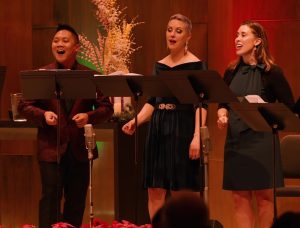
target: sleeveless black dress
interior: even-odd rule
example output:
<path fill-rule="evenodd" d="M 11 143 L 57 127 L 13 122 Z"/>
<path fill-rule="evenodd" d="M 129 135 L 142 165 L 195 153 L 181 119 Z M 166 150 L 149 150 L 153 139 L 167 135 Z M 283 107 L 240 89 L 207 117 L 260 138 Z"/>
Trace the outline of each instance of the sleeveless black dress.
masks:
<path fill-rule="evenodd" d="M 200 159 L 194 160 L 189 160 L 189 147 L 193 138 L 195 119 L 195 109 L 193 104 L 181 106 L 185 107 L 184 110 L 180 109 L 170 110 L 163 109 L 163 110 L 157 108 L 158 105 L 162 103 L 167 104 L 179 104 L 178 100 L 174 97 L 170 98 L 164 97 L 151 97 L 148 101 L 155 109 L 150 120 L 148 132 L 146 140 L 144 162 L 144 186 L 147 188 L 162 188 L 172 190 L 189 189 L 195 191 L 199 191 L 203 189 L 203 176 L 202 165 L 200 165 Z M 155 65 L 155 74 L 159 75 L 161 71 L 199 70 L 203 70 L 205 67 L 202 61 L 181 64 L 174 67 L 170 67 L 158 62 Z"/>
<path fill-rule="evenodd" d="M 272 188 L 273 184 L 273 137 L 272 133 L 266 132 L 258 132 L 254 131 L 245 123 L 231 110 L 229 110 L 229 122 L 224 151 L 224 166 L 223 189 L 228 190 L 256 190 Z M 264 70 L 264 66 L 251 66 L 243 63 L 239 67 L 234 78 L 230 84 L 230 88 L 236 96 L 242 97 L 248 95 L 258 95 L 263 98 L 265 102 L 273 102 L 268 99 L 267 92 L 262 83 L 262 73 Z M 283 178 L 280 153 L 279 139 L 277 137 L 275 141 L 276 159 L 276 186 L 283 186 Z"/>

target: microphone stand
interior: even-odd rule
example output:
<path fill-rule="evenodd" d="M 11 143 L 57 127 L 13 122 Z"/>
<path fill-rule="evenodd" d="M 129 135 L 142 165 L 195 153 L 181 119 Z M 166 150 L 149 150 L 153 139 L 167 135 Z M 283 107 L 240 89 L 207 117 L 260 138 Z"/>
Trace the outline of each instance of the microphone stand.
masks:
<path fill-rule="evenodd" d="M 56 177 L 58 181 L 60 178 L 60 162 L 61 158 L 60 153 L 60 146 L 61 128 L 61 119 L 60 121 L 61 115 L 61 97 L 62 93 L 60 85 L 56 82 L 55 87 L 55 91 L 57 108 L 57 117 L 56 142 L 57 143 L 56 148 L 57 157 L 56 164 L 57 165 L 56 170 Z M 56 185 L 57 189 L 56 190 L 57 204 L 57 208 L 60 208 L 60 200 L 59 202 L 60 196 L 59 182 L 57 181 Z M 56 217 L 57 221 L 59 221 L 61 216 L 60 214 L 60 210 L 57 210 L 56 213 Z"/>
<path fill-rule="evenodd" d="M 200 128 L 201 139 L 200 139 L 202 143 L 201 152 L 203 156 L 204 172 L 204 200 L 207 205 L 208 205 L 209 201 L 209 197 L 208 192 L 209 188 L 208 185 L 209 175 L 209 169 L 208 171 L 209 165 L 209 157 L 208 157 L 210 149 L 211 149 L 210 141 L 208 128 L 205 126 L 204 126 Z"/>
<path fill-rule="evenodd" d="M 89 168 L 89 198 L 90 202 L 89 203 L 90 221 L 90 228 L 92 228 L 94 227 L 93 224 L 94 215 L 93 210 L 93 202 L 92 185 L 92 175 L 93 157 L 93 150 L 95 147 L 95 134 L 93 130 L 92 136 L 92 140 L 86 142 L 86 149 L 88 150 Z"/>

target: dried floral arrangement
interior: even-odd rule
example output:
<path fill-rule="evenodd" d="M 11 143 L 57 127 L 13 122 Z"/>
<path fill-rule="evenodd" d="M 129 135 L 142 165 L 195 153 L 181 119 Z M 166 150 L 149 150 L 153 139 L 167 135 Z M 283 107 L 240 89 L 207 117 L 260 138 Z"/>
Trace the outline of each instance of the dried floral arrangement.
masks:
<path fill-rule="evenodd" d="M 95 16 L 99 26 L 96 30 L 97 34 L 97 42 L 95 43 L 91 42 L 86 36 L 82 35 L 79 36 L 81 44 L 81 48 L 79 52 L 78 57 L 81 62 L 86 63 L 101 74 L 109 75 L 119 71 L 119 74 L 124 74 L 129 73 L 130 57 L 136 51 L 142 47 L 137 47 L 134 39 L 133 30 L 137 25 L 141 24 L 141 22 L 135 22 L 136 17 L 129 22 L 128 23 L 123 12 L 117 4 L 117 0 L 91 0 L 91 2 L 95 7 Z M 120 97 L 110 98 L 114 104 L 114 115 L 112 121 L 124 122 L 132 118 L 135 113 L 131 103 L 131 98 Z"/>
<path fill-rule="evenodd" d="M 102 74 L 109 74 L 118 71 L 129 73 L 130 56 L 141 47 L 135 47 L 135 43 L 133 33 L 133 29 L 141 22 L 135 22 L 135 18 L 128 22 L 126 20 L 123 12 L 117 4 L 117 0 L 91 0 L 96 9 L 95 13 L 97 22 L 99 23 L 99 27 L 97 29 L 97 43 L 92 43 L 85 35 L 80 35 L 81 49 L 79 53 L 78 58 L 88 62 L 94 66 L 96 70 Z"/>

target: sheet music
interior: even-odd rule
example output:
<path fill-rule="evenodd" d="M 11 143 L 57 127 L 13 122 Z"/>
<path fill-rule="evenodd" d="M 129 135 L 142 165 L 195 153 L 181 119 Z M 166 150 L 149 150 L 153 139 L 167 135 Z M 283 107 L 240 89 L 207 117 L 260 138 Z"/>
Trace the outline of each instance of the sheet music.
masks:
<path fill-rule="evenodd" d="M 244 97 L 246 98 L 245 99 L 250 103 L 268 103 L 266 102 L 258 95 L 248 95 Z"/>
<path fill-rule="evenodd" d="M 116 71 L 107 75 L 99 74 L 95 74 L 94 77 L 103 76 L 107 76 L 116 75 L 121 76 L 119 75 L 126 76 L 143 76 L 142 74 L 132 73 L 125 73 L 122 71 Z"/>
<path fill-rule="evenodd" d="M 71 69 L 50 69 L 40 68 L 37 70 L 34 71 L 53 71 L 58 72 L 71 71 Z"/>

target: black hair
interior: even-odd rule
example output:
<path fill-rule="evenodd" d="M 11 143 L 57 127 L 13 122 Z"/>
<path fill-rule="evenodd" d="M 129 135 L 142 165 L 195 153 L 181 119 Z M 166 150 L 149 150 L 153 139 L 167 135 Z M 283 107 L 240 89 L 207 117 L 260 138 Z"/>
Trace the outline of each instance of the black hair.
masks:
<path fill-rule="evenodd" d="M 300 225 L 300 213 L 298 212 L 294 212 L 288 211 L 284 213 L 275 220 L 274 223 L 271 228 L 283 228 L 281 227 L 288 228 L 298 228 Z"/>
<path fill-rule="evenodd" d="M 183 191 L 171 197 L 166 202 L 158 211 L 154 216 L 152 220 L 152 224 L 153 228 L 180 228 L 184 227 L 195 228 L 210 228 L 209 219 L 209 213 L 208 208 L 202 198 L 200 198 L 200 194 L 197 194 L 193 192 Z"/>
<path fill-rule="evenodd" d="M 75 29 L 71 26 L 67 24 L 58 24 L 57 28 L 56 29 L 56 33 L 62 30 L 66 30 L 70 32 L 74 35 L 76 42 L 79 43 L 79 36 Z"/>

